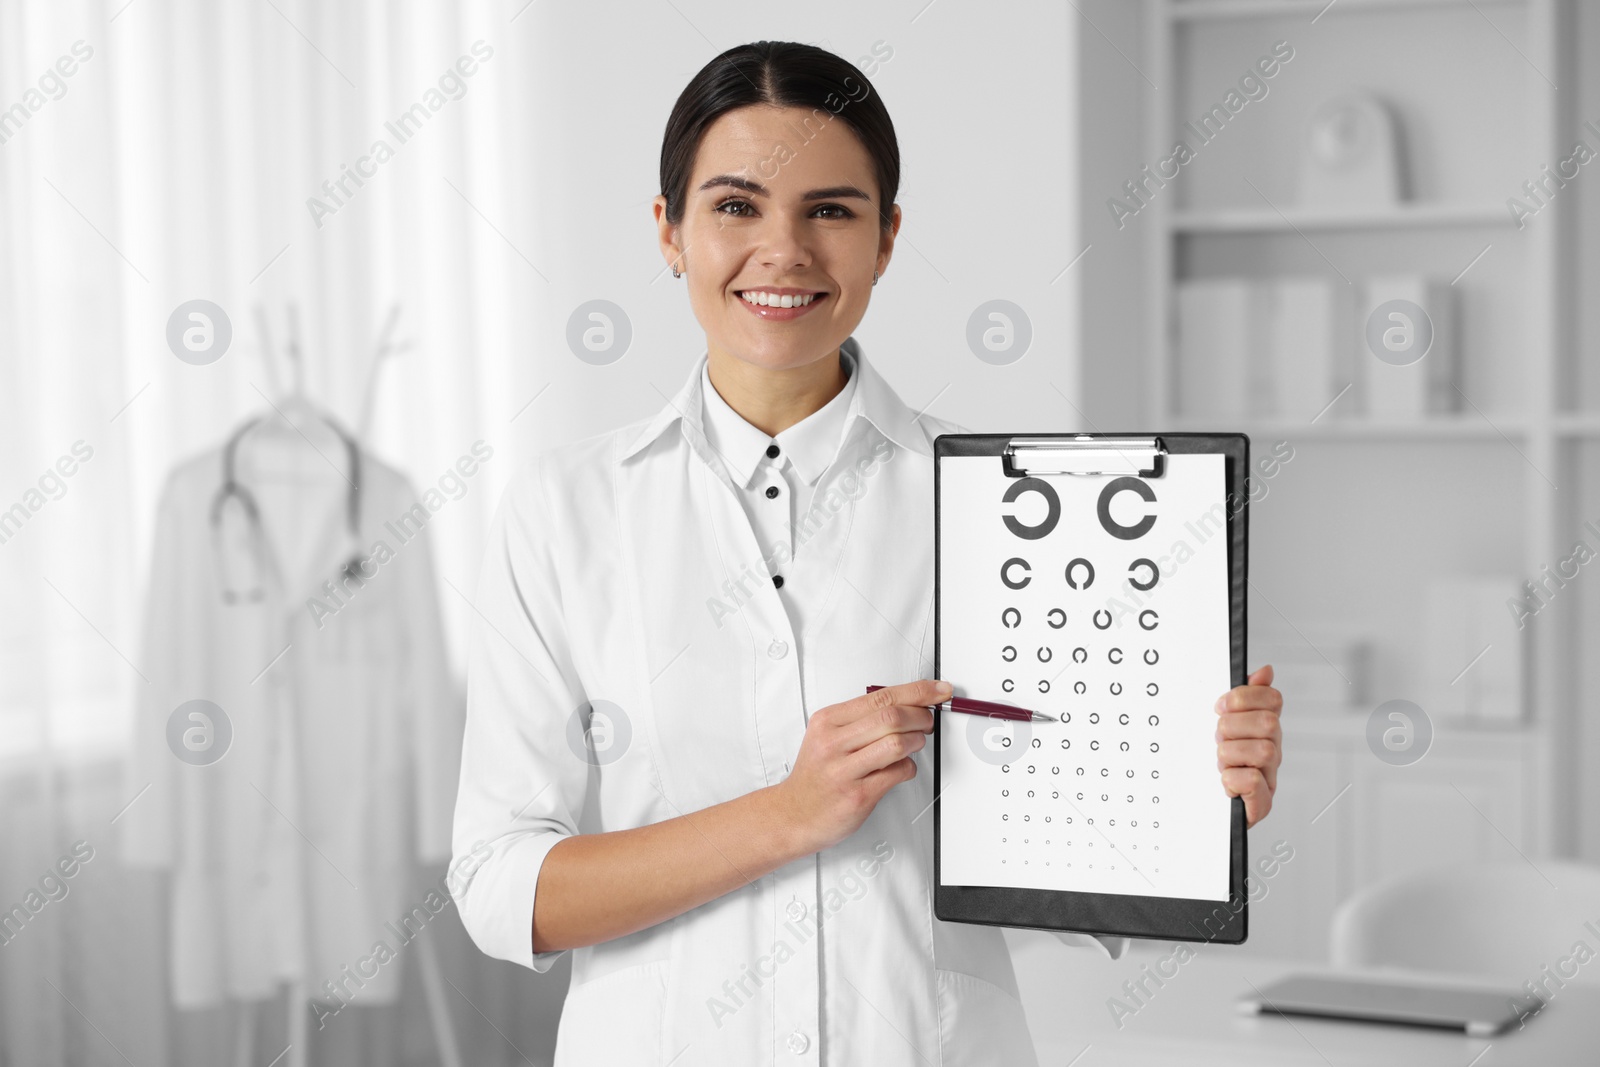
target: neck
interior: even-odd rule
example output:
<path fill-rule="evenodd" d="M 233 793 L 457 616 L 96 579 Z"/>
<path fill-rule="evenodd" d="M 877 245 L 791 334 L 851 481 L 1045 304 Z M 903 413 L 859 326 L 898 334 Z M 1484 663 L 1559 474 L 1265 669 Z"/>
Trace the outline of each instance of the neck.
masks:
<path fill-rule="evenodd" d="M 807 364 L 785 368 L 764 368 L 713 349 L 708 353 L 708 373 L 712 385 L 728 405 L 748 422 L 772 437 L 819 410 L 843 390 L 849 379 L 839 351 L 836 347 L 832 352 Z"/>

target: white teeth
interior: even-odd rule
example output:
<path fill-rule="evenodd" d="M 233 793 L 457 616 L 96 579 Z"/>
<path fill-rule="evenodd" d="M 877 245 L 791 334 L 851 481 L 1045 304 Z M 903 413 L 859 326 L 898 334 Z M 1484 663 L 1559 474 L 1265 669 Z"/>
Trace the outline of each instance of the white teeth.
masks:
<path fill-rule="evenodd" d="M 745 291 L 740 294 L 746 302 L 759 306 L 768 306 L 786 308 L 809 305 L 815 298 L 816 294 L 807 294 L 800 296 L 778 296 L 762 291 Z"/>

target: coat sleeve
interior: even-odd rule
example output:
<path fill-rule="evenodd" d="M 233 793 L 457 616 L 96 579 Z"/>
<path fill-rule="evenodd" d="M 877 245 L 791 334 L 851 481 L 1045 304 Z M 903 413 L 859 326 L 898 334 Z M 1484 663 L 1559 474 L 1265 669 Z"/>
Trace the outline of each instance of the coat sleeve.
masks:
<path fill-rule="evenodd" d="M 401 687 L 410 733 L 415 800 L 415 845 L 418 861 L 425 865 L 446 862 L 451 856 L 451 802 L 457 791 L 463 716 L 462 696 L 451 667 L 444 631 L 429 527 L 423 527 L 416 552 L 400 563 L 404 568 L 404 650 Z M 412 490 L 406 499 L 421 499 Z"/>
<path fill-rule="evenodd" d="M 477 590 L 468 669 L 466 721 L 453 829 L 452 889 L 465 929 L 483 952 L 544 973 L 564 951 L 533 953 L 532 924 L 539 874 L 547 853 L 557 842 L 576 833 L 592 770 L 583 753 L 586 742 L 579 715 L 587 700 L 576 677 L 563 616 L 560 585 L 552 545 L 553 520 L 544 488 L 544 457 L 537 457 L 519 472 L 503 497 L 493 518 Z"/>

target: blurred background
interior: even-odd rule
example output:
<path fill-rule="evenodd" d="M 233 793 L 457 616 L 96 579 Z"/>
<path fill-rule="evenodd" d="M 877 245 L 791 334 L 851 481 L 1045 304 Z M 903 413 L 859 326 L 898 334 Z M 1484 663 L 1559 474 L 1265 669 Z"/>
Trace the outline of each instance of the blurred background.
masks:
<path fill-rule="evenodd" d="M 0 1064 L 549 1063 L 568 962 L 539 977 L 477 953 L 449 905 L 445 879 L 471 600 L 489 516 L 518 464 L 549 446 L 650 415 L 678 388 L 705 340 L 660 256 L 650 212 L 665 117 L 688 78 L 723 49 L 758 38 L 810 41 L 856 62 L 894 115 L 904 164 L 900 244 L 856 337 L 907 403 L 983 431 L 1242 431 L 1278 463 L 1251 506 L 1249 663 L 1273 662 L 1285 698 L 1285 760 L 1272 816 L 1250 838 L 1254 857 L 1278 857 L 1240 950 L 1204 949 L 1234 966 L 1405 965 L 1486 974 L 1515 991 L 1550 967 L 1583 986 L 1600 968 L 1560 969 L 1574 942 L 1600 943 L 1563 905 L 1600 862 L 1600 627 L 1600 381 L 1593 290 L 1600 278 L 1600 5 L 1560 0 L 1099 0 L 827 2 L 775 16 L 694 0 L 315 3 L 280 0 L 0 0 L 0 603 L 0 940 Z M 1017 933 L 1012 942 L 1041 1053 L 1077 1055 L 1152 945 L 1115 964 Z M 286 587 L 291 607 L 223 666 L 215 634 L 228 603 L 185 593 L 212 572 L 241 601 Z M 1209 1039 L 1221 1050 L 1271 1036 L 1207 1030 L 1170 994 L 1100 1043 Z M 307 582 L 319 555 L 392 544 L 386 578 L 358 596 Z M 1376 935 L 1415 885 L 1428 886 L 1415 945 Z M 220 494 L 199 475 L 230 453 L 256 494 Z M 260 855 L 259 880 L 229 885 L 202 856 Z M 215 762 L 221 786 L 199 792 L 178 771 Z M 271 547 L 267 576 L 239 561 L 251 536 Z M 1498 893 L 1452 912 L 1455 890 L 1492 883 Z"/>

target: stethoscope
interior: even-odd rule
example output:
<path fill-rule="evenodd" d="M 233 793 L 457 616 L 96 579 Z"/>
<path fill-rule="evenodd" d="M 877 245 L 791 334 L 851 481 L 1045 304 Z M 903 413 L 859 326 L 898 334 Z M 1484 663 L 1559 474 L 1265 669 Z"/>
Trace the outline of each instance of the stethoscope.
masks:
<path fill-rule="evenodd" d="M 233 605 L 243 602 L 258 603 L 265 599 L 265 591 L 261 582 L 261 548 L 263 535 L 259 508 L 253 493 L 236 479 L 236 452 L 241 439 L 261 418 L 246 420 L 230 437 L 223 450 L 223 481 L 212 501 L 209 515 L 213 553 L 224 604 Z M 230 500 L 235 500 L 249 522 L 256 579 L 251 588 L 241 593 L 235 590 L 223 545 L 221 529 L 224 509 Z M 328 423 L 339 436 L 346 450 L 350 485 L 346 498 L 346 518 L 352 544 L 359 545 L 360 493 L 361 474 L 359 449 L 353 438 L 331 418 Z M 362 580 L 359 555 L 355 550 L 341 571 L 347 576 Z"/>

